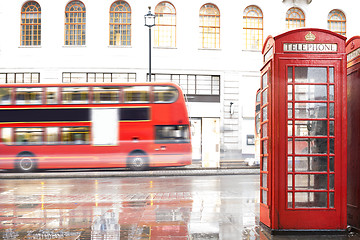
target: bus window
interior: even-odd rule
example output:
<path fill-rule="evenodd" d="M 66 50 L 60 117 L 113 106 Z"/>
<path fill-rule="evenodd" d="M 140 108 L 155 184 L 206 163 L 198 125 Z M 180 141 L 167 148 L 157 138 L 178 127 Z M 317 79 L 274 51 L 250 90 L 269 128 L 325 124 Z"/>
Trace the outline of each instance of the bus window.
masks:
<path fill-rule="evenodd" d="M 150 100 L 150 87 L 148 86 L 133 86 L 129 87 L 125 87 L 123 88 L 124 96 L 124 102 L 127 103 L 148 103 Z"/>
<path fill-rule="evenodd" d="M 49 144 L 59 144 L 59 128 L 57 127 L 47 127 L 46 130 L 46 143 Z"/>
<path fill-rule="evenodd" d="M 46 104 L 57 104 L 58 102 L 58 88 L 56 87 L 49 87 L 47 88 L 46 89 Z"/>
<path fill-rule="evenodd" d="M 89 144 L 89 139 L 90 131 L 89 127 L 63 127 L 61 130 L 61 136 L 62 144 Z"/>
<path fill-rule="evenodd" d="M 189 133 L 189 129 L 187 125 L 157 125 L 159 126 L 155 126 L 156 131 L 155 142 L 158 143 L 186 143 L 190 142 Z"/>
<path fill-rule="evenodd" d="M 2 128 L 1 130 L 2 142 L 6 144 L 7 145 L 12 145 L 12 137 L 11 139 L 12 133 L 12 128 Z"/>
<path fill-rule="evenodd" d="M 15 98 L 16 100 L 16 105 L 20 105 L 37 104 L 41 104 L 42 102 L 42 88 L 16 88 Z"/>
<path fill-rule="evenodd" d="M 43 144 L 43 128 L 15 128 L 15 144 L 18 145 L 38 145 Z"/>
<path fill-rule="evenodd" d="M 88 87 L 63 87 L 62 90 L 62 103 L 65 104 L 86 104 L 88 103 L 89 89 Z"/>
<path fill-rule="evenodd" d="M 146 121 L 150 120 L 150 108 L 144 107 L 142 108 L 121 108 L 119 112 L 120 116 L 119 117 L 120 121 Z"/>
<path fill-rule="evenodd" d="M 178 93 L 177 89 L 171 86 L 156 86 L 152 89 L 154 89 L 154 102 L 157 103 L 171 103 L 176 101 L 178 97 Z"/>
<path fill-rule="evenodd" d="M 0 105 L 10 105 L 11 103 L 11 90 L 13 89 L 9 88 L 0 88 Z"/>
<path fill-rule="evenodd" d="M 117 87 L 94 87 L 93 90 L 93 102 L 96 103 L 118 103 L 119 101 L 119 88 Z"/>

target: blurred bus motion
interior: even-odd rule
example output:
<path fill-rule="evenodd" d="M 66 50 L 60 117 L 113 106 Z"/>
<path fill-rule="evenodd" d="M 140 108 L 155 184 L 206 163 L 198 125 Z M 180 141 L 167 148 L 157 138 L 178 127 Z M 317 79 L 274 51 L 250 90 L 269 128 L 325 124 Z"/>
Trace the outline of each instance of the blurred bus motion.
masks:
<path fill-rule="evenodd" d="M 105 83 L 101 84 L 53 84 L 49 85 L 41 84 L 12 84 L 0 85 L 0 169 L 15 169 L 22 172 L 30 172 L 39 169 L 72 168 L 94 168 L 127 167 L 133 170 L 143 170 L 149 167 L 182 166 L 191 164 L 191 149 L 189 119 L 182 91 L 177 85 L 170 83 L 126 83 L 122 84 Z"/>

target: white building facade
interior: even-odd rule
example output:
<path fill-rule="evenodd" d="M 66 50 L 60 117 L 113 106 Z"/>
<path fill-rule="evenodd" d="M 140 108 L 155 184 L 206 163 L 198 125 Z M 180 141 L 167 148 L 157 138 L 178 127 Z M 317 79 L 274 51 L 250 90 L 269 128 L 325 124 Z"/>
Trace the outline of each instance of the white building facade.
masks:
<path fill-rule="evenodd" d="M 286 0 L 260 0 L 226 1 L 214 0 L 210 2 L 199 0 L 188 1 L 174 0 L 165 1 L 145 0 L 128 0 L 124 1 L 108 0 L 99 1 L 93 0 L 40 0 L 34 1 L 0 0 L 0 24 L 2 30 L 0 40 L 0 83 L 68 83 L 91 82 L 147 82 L 149 50 L 148 28 L 144 24 L 144 16 L 148 11 L 148 5 L 156 13 L 158 25 L 152 28 L 152 81 L 175 81 L 183 88 L 189 102 L 188 107 L 193 127 L 192 134 L 194 159 L 203 159 L 203 166 L 217 166 L 221 155 L 223 161 L 234 158 L 239 160 L 254 157 L 254 124 L 255 94 L 259 86 L 259 71 L 262 65 L 261 45 L 268 35 L 274 36 L 293 28 L 304 27 L 330 29 L 350 37 L 360 34 L 360 30 L 356 23 L 360 21 L 360 16 L 354 7 L 354 1 Z"/>

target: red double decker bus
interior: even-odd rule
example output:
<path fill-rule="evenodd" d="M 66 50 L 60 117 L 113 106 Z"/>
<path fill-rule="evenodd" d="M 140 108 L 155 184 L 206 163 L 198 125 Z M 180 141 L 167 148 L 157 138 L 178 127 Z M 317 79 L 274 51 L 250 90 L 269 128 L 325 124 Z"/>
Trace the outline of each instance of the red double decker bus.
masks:
<path fill-rule="evenodd" d="M 39 169 L 72 168 L 95 168 L 128 167 L 133 170 L 143 170 L 149 167 L 182 166 L 191 164 L 191 149 L 189 119 L 182 91 L 177 85 L 170 83 L 142 83 L 104 84 L 12 84 L 0 85 L 0 169 L 15 169 L 22 172 L 30 172 Z"/>

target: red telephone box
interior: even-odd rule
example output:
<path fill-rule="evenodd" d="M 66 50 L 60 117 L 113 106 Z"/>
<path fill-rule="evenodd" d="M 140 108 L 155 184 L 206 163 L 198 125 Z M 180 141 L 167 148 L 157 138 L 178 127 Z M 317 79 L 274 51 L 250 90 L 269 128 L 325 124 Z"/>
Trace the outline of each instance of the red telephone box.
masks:
<path fill-rule="evenodd" d="M 345 68 L 346 64 L 345 43 L 346 38 L 330 31 L 319 29 L 297 29 L 274 37 L 268 37 L 262 51 L 264 64 L 261 70 L 261 101 L 260 164 L 260 222 L 271 230 L 274 234 L 285 231 L 323 231 L 343 234 L 347 226 L 346 216 L 347 170 L 347 107 L 346 77 Z"/>
<path fill-rule="evenodd" d="M 360 157 L 360 152 L 359 148 L 360 144 L 360 71 L 360 35 L 352 38 L 346 43 L 347 63 L 347 76 L 348 98 L 347 97 L 348 105 L 348 177 L 348 209 L 347 207 L 348 215 L 348 224 L 351 226 L 360 230 Z"/>

